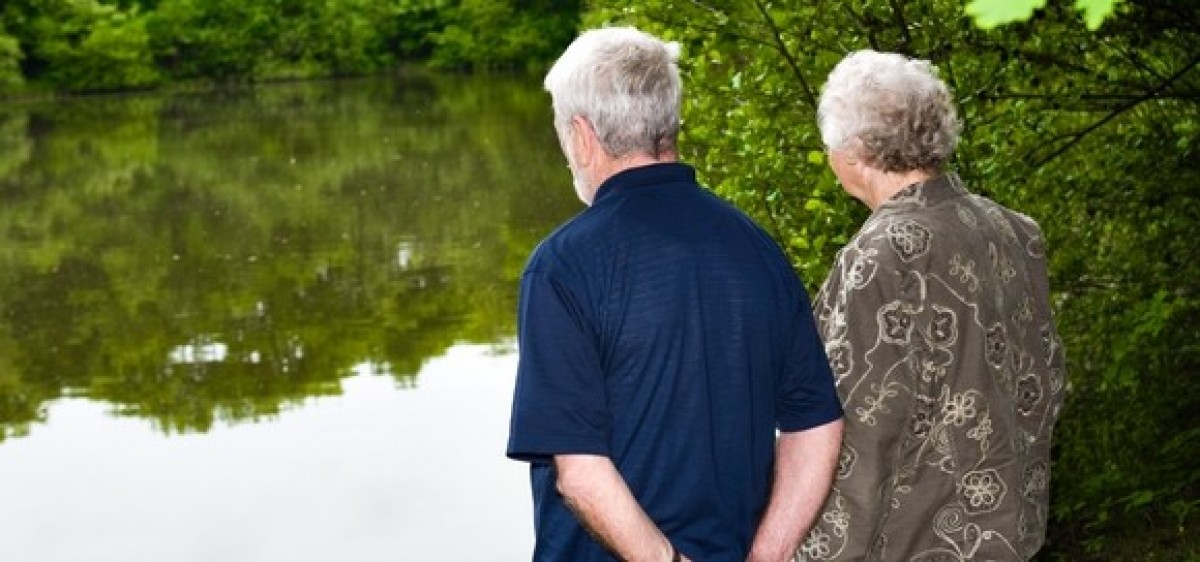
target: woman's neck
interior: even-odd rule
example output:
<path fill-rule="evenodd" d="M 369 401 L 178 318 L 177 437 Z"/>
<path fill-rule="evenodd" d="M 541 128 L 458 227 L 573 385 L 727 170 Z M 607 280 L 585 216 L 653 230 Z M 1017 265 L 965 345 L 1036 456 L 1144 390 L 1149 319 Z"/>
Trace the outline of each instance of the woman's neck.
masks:
<path fill-rule="evenodd" d="M 920 169 L 901 172 L 893 172 L 873 171 L 864 180 L 865 188 L 862 192 L 862 201 L 873 211 L 885 202 L 893 197 L 903 189 L 913 184 L 926 181 L 936 175 L 936 170 L 927 170 Z"/>

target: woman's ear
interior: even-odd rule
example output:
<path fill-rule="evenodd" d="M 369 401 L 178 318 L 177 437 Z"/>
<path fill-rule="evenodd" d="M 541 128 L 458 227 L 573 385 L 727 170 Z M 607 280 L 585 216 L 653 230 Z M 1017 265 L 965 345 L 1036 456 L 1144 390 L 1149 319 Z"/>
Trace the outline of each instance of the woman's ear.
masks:
<path fill-rule="evenodd" d="M 847 164 L 853 166 L 859 164 L 861 151 L 863 147 L 862 141 L 857 137 L 852 137 L 845 142 L 840 150 L 842 151 L 844 160 Z"/>

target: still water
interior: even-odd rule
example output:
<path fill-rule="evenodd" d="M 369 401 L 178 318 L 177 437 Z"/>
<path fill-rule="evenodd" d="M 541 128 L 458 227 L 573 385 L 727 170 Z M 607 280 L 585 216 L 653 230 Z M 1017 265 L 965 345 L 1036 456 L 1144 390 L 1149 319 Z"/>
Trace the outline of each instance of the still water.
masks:
<path fill-rule="evenodd" d="M 0 105 L 0 560 L 17 562 L 138 561 L 447 561 L 528 559 L 532 538 L 526 471 L 503 456 L 516 357 L 513 339 L 516 286 L 525 257 L 542 236 L 579 209 L 550 124 L 548 100 L 532 80 L 486 77 L 405 76 L 387 79 L 285 84 L 229 91 L 104 97 Z"/>

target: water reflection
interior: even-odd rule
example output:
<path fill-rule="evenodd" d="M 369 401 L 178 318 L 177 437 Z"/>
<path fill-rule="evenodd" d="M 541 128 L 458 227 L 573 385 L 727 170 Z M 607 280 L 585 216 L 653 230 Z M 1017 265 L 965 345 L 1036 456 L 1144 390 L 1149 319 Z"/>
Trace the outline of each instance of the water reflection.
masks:
<path fill-rule="evenodd" d="M 311 397 L 338 394 L 353 366 L 368 363 L 408 387 L 424 362 L 457 342 L 498 342 L 512 334 L 516 278 L 532 244 L 576 209 L 549 121 L 547 99 L 533 84 L 499 78 L 407 77 L 401 79 L 284 85 L 218 93 L 95 98 L 0 107 L 0 390 L 0 441 L 46 419 L 46 402 L 62 396 L 80 396 L 114 405 L 116 414 L 146 418 L 166 433 L 208 431 L 216 421 L 235 422 L 273 416 Z"/>
<path fill-rule="evenodd" d="M 139 420 L 109 416 L 104 405 L 85 399 L 60 399 L 50 406 L 50 421 L 30 438 L 13 440 L 0 448 L 0 497 L 5 498 L 0 513 L 0 559 L 45 562 L 120 560 L 128 562 L 331 562 L 527 560 L 533 544 L 526 469 L 502 458 L 508 404 L 516 358 L 487 345 L 461 345 L 426 363 L 420 372 L 418 388 L 396 391 L 396 380 L 361 364 L 342 384 L 343 396 L 311 399 L 269 423 L 238 424 L 209 432 L 166 437 Z"/>
<path fill-rule="evenodd" d="M 529 553 L 528 494 L 522 467 L 501 458 L 515 359 L 511 342 L 517 278 L 533 244 L 578 208 L 549 121 L 548 99 L 533 84 L 500 78 L 406 77 L 398 79 L 283 85 L 218 93 L 108 97 L 0 106 L 0 475 L 0 560 L 261 561 L 522 559 Z"/>

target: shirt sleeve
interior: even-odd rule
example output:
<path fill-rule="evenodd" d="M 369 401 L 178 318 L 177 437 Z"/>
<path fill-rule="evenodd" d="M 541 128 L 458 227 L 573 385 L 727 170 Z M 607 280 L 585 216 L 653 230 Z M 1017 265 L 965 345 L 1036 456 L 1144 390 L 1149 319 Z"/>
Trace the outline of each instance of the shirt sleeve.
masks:
<path fill-rule="evenodd" d="M 776 405 L 778 429 L 784 432 L 802 431 L 837 420 L 842 416 L 842 410 L 826 354 L 813 320 L 810 305 L 802 287 L 798 287 L 799 295 L 793 323 L 794 328 L 790 350 L 780 384 Z"/>
<path fill-rule="evenodd" d="M 867 247 L 849 248 L 838 260 L 817 304 L 821 333 L 834 370 L 838 392 L 846 412 L 846 422 L 834 486 L 824 508 L 801 551 L 800 560 L 864 560 L 875 547 L 874 538 L 891 509 L 899 450 L 914 413 L 914 392 L 904 381 L 912 346 L 911 339 L 917 306 L 909 270 L 869 243 Z"/>
<path fill-rule="evenodd" d="M 566 282 L 541 271 L 528 271 L 522 278 L 518 319 L 519 358 L 517 379 L 512 408 L 507 455 L 515 460 L 542 461 L 556 454 L 590 454 L 607 455 L 611 420 L 607 407 L 605 384 L 595 332 L 588 318 L 585 304 Z"/>

